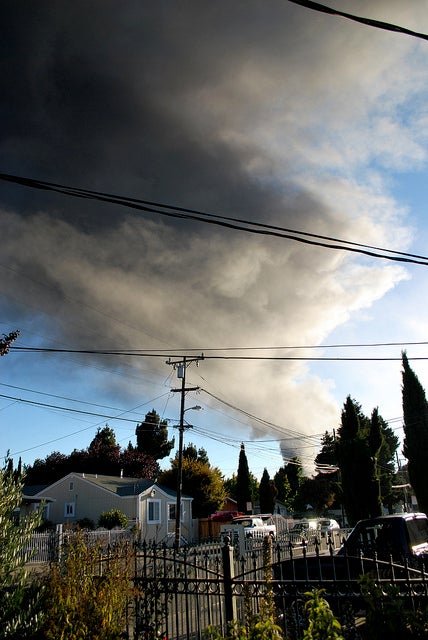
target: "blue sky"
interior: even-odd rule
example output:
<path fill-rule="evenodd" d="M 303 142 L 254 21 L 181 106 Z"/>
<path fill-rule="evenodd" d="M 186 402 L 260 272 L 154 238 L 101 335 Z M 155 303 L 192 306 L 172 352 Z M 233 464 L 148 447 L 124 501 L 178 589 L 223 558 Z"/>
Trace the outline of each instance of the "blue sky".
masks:
<path fill-rule="evenodd" d="M 98 427 L 110 424 L 122 446 L 135 441 L 135 427 L 153 407 L 169 422 L 173 436 L 179 415 L 179 397 L 170 390 L 178 385 L 167 358 L 201 352 L 230 359 L 208 359 L 188 370 L 189 385 L 202 388 L 186 397 L 186 406 L 201 405 L 204 411 L 185 413 L 193 428 L 185 432 L 185 441 L 207 449 L 210 460 L 228 477 L 237 469 L 240 443 L 245 442 L 250 468 L 259 478 L 266 467 L 271 475 L 293 454 L 299 455 L 309 473 L 323 433 L 339 426 L 341 407 L 349 393 L 368 415 L 375 406 L 401 437 L 401 350 L 405 349 L 423 385 L 428 378 L 426 345 L 427 331 L 425 295 L 428 268 L 297 243 L 293 241 L 134 211 L 120 205 L 89 201 L 0 181 L 0 217 L 2 226 L 0 332 L 22 331 L 16 346 L 86 350 L 150 350 L 160 357 L 115 356 L 13 351 L 0 361 L 0 451 L 30 464 L 56 450 L 66 453 L 89 445 Z M 7 1 L 1 35 L 0 172 L 179 206 L 403 252 L 426 255 L 428 43 L 321 14 L 287 2 L 204 2 L 109 5 L 102 2 L 26 6 Z M 428 33 L 428 19 L 424 2 L 347 0 L 340 9 Z M 259 360 L 261 354 L 273 357 L 368 357 L 368 361 Z M 390 346 L 334 348 L 328 345 L 373 345 L 383 343 Z"/>

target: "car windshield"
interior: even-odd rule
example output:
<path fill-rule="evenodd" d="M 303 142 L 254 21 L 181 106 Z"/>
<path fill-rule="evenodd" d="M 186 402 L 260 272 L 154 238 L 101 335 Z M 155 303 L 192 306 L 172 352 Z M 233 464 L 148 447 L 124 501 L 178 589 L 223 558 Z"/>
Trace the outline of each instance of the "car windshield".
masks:
<path fill-rule="evenodd" d="M 409 520 L 407 523 L 407 527 L 409 535 L 409 540 L 411 547 L 416 546 L 428 542 L 428 521 L 424 518 L 418 518 L 413 520 Z"/>
<path fill-rule="evenodd" d="M 346 543 L 346 550 L 349 555 L 359 555 L 361 552 L 363 556 L 371 556 L 375 552 L 381 557 L 388 557 L 390 554 L 395 555 L 399 554 L 402 547 L 400 540 L 400 529 L 399 522 L 393 521 L 383 521 L 374 523 L 365 523 L 357 527 L 351 534 Z"/>

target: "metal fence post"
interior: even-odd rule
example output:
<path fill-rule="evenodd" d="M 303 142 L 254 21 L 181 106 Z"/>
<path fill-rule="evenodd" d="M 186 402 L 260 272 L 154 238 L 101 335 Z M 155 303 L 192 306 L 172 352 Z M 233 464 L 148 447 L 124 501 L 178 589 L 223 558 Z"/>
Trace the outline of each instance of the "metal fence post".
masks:
<path fill-rule="evenodd" d="M 230 544 L 230 539 L 226 536 L 224 545 L 222 548 L 223 573 L 224 579 L 225 612 L 226 623 L 228 624 L 237 619 L 235 599 L 233 593 L 234 570 L 233 555 L 233 548 Z"/>

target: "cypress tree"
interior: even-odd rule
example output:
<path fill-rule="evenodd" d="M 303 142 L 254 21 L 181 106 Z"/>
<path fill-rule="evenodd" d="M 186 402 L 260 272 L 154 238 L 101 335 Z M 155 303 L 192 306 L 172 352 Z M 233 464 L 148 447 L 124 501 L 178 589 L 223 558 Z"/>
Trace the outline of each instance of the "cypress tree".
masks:
<path fill-rule="evenodd" d="M 274 511 L 275 504 L 275 500 L 277 495 L 277 490 L 274 483 L 270 478 L 269 473 L 265 467 L 260 483 L 259 488 L 259 495 L 260 511 L 261 513 L 272 514 Z"/>
<path fill-rule="evenodd" d="M 404 421 L 404 430 L 405 434 L 403 452 L 408 461 L 408 471 L 409 479 L 414 491 L 421 511 L 428 513 L 428 404 L 426 398 L 425 391 L 416 375 L 410 367 L 406 353 L 402 352 L 402 359 L 403 370 L 402 375 L 402 401 Z"/>
<path fill-rule="evenodd" d="M 238 510 L 244 513 L 248 512 L 247 504 L 251 502 L 251 487 L 250 474 L 244 444 L 241 443 L 237 476 L 237 484 L 236 488 L 237 498 L 237 506 Z"/>
<path fill-rule="evenodd" d="M 337 451 L 338 461 L 341 473 L 343 500 L 349 523 L 353 525 L 360 519 L 376 516 L 381 514 L 380 487 L 377 469 L 377 458 L 382 442 L 382 437 L 379 417 L 375 409 L 371 422 L 362 412 L 360 405 L 348 396 L 342 412 L 341 425 L 338 431 Z"/>
<path fill-rule="evenodd" d="M 373 409 L 370 425 L 370 430 L 368 436 L 368 443 L 370 454 L 368 465 L 368 471 L 370 475 L 368 480 L 370 489 L 367 497 L 368 507 L 370 518 L 382 515 L 381 492 L 381 488 L 380 479 L 378 471 L 378 458 L 383 442 L 381 420 L 378 413 L 378 409 Z"/>

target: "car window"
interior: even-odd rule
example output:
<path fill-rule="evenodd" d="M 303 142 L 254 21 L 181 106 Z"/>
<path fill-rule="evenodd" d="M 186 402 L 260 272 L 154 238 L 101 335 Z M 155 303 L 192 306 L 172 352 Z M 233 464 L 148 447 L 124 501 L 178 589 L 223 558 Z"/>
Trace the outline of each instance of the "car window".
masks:
<path fill-rule="evenodd" d="M 379 558 L 387 559 L 391 553 L 394 556 L 400 553 L 402 546 L 400 542 L 400 523 L 395 521 L 385 522 L 371 523 L 365 523 L 359 526 L 350 536 L 346 544 L 347 553 L 351 555 L 359 555 L 361 552 L 363 556 L 372 556 L 375 551 Z"/>
<path fill-rule="evenodd" d="M 416 519 L 407 521 L 407 528 L 409 535 L 410 546 L 414 546 L 428 542 L 428 520 L 421 518 Z"/>

